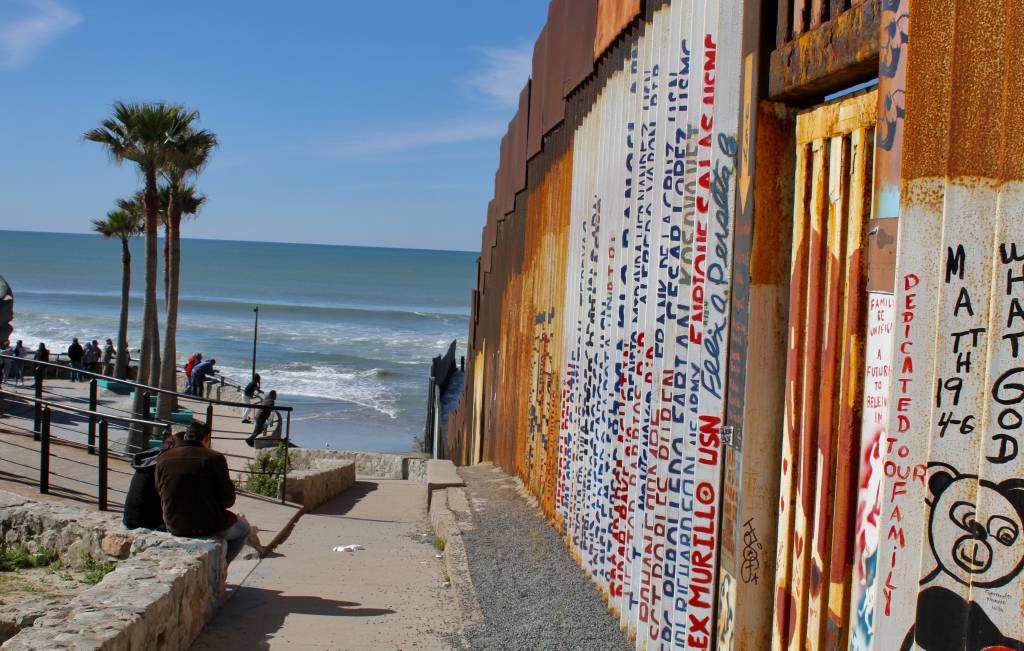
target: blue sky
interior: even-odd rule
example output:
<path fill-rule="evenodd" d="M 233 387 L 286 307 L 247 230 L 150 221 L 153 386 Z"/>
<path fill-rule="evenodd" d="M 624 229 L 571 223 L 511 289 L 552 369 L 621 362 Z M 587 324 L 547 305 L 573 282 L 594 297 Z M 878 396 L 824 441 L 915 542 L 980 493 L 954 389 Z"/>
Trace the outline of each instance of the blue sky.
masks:
<path fill-rule="evenodd" d="M 209 198 L 207 207 L 182 233 L 191 237 L 476 250 L 492 189 L 500 138 L 515 109 L 518 93 L 529 75 L 532 44 L 546 19 L 547 0 L 413 0 L 376 3 L 341 1 L 220 0 L 164 2 L 129 0 L 0 0 L 0 229 L 86 232 L 91 218 L 103 216 L 116 197 L 131 194 L 140 183 L 133 167 L 110 164 L 99 146 L 81 141 L 81 134 L 107 115 L 114 100 L 180 102 L 201 112 L 201 125 L 216 132 L 222 145 L 197 185 Z"/>

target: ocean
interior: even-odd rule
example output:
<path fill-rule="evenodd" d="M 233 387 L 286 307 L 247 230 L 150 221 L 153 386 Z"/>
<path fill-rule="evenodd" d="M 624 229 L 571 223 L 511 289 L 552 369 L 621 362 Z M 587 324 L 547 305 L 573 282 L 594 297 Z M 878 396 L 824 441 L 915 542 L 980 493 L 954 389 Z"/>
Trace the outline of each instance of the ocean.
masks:
<path fill-rule="evenodd" d="M 476 277 L 476 253 L 384 248 L 183 239 L 177 347 L 180 364 L 196 350 L 213 359 L 226 377 L 245 383 L 250 375 L 253 338 L 253 307 L 259 305 L 257 364 L 264 390 L 277 389 L 280 403 L 293 406 L 292 437 L 299 446 L 389 452 L 412 451 L 415 436 L 422 436 L 430 361 L 456 340 L 462 356 L 468 331 L 470 293 Z M 15 297 L 14 340 L 21 339 L 32 348 L 42 340 L 53 352 L 64 352 L 74 336 L 82 340 L 117 338 L 121 279 L 121 244 L 95 235 L 0 231 L 0 273 L 12 287 Z M 132 240 L 132 297 L 128 345 L 138 349 L 144 287 L 143 240 Z M 163 336 L 162 269 L 161 261 L 161 332 Z"/>

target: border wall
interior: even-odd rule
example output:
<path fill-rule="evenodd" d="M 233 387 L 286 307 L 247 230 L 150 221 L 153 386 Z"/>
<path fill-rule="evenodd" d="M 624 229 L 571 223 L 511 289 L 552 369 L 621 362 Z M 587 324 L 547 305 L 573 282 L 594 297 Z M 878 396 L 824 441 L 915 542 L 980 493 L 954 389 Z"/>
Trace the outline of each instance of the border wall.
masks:
<path fill-rule="evenodd" d="M 1020 457 L 1022 385 L 1018 318 L 1024 322 L 1023 101 L 1024 8 L 996 0 L 554 0 L 534 50 L 533 71 L 504 139 L 483 235 L 469 335 L 465 388 L 442 441 L 445 454 L 461 465 L 490 461 L 522 479 L 639 649 L 1024 649 L 1024 462 Z"/>

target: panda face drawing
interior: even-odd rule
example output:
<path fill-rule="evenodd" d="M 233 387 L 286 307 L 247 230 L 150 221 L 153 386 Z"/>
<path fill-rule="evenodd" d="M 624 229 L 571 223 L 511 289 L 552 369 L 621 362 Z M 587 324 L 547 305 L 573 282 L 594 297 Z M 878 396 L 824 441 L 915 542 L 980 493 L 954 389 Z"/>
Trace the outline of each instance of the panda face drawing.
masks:
<path fill-rule="evenodd" d="M 928 487 L 932 497 L 929 527 L 929 538 L 932 551 L 942 571 L 960 583 L 985 588 L 1005 586 L 1024 569 L 1024 480 L 1014 479 L 998 484 L 970 475 L 959 475 L 956 470 L 944 464 L 934 468 Z"/>

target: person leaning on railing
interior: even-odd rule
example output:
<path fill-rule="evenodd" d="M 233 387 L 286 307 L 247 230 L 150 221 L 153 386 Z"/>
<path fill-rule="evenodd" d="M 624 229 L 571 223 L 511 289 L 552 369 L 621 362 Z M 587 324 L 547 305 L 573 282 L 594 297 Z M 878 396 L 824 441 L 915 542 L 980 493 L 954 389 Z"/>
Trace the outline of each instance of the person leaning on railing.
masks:
<path fill-rule="evenodd" d="M 252 409 L 250 405 L 257 394 L 262 395 L 260 387 L 261 377 L 257 372 L 249 383 L 245 387 L 243 391 L 243 400 L 246 406 L 243 411 L 242 418 L 242 423 L 251 423 L 252 421 L 250 417 Z"/>
<path fill-rule="evenodd" d="M 246 521 L 227 509 L 235 503 L 235 489 L 229 475 L 226 459 L 223 454 L 210 449 L 211 433 L 203 424 L 193 423 L 185 433 L 182 441 L 160 455 L 156 464 L 155 477 L 165 525 L 168 531 L 177 536 L 188 537 L 216 537 L 224 539 L 227 545 L 227 563 L 231 562 L 243 548 L 250 530 Z"/>

